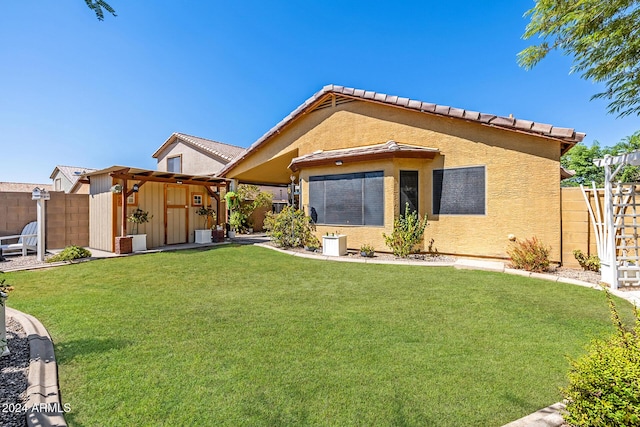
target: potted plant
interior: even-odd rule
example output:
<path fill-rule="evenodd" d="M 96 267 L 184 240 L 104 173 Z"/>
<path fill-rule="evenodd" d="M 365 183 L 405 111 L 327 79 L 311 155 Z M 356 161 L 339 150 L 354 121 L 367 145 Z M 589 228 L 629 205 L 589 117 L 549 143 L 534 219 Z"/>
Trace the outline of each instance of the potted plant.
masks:
<path fill-rule="evenodd" d="M 373 246 L 369 244 L 363 244 L 360 248 L 360 253 L 362 257 L 373 257 L 375 252 Z"/>
<path fill-rule="evenodd" d="M 203 229 L 195 230 L 195 243 L 211 243 L 212 237 L 212 231 L 208 228 L 209 218 L 213 219 L 216 217 L 216 213 L 214 209 L 210 206 L 209 207 L 201 206 L 196 210 L 196 214 L 202 217 L 204 222 Z"/>
<path fill-rule="evenodd" d="M 134 224 L 134 232 L 132 236 L 133 238 L 132 251 L 143 251 L 147 249 L 146 240 L 146 234 L 138 234 L 139 225 L 149 222 L 153 217 L 153 215 L 150 215 L 148 211 L 145 211 L 139 208 L 137 208 L 127 217 L 127 221 Z"/>
<path fill-rule="evenodd" d="M 246 220 L 246 216 L 240 211 L 233 211 L 229 219 L 229 224 L 231 228 L 229 232 L 229 237 L 235 237 L 235 232 L 240 232 L 243 228 Z M 230 234 L 233 233 L 233 235 Z"/>

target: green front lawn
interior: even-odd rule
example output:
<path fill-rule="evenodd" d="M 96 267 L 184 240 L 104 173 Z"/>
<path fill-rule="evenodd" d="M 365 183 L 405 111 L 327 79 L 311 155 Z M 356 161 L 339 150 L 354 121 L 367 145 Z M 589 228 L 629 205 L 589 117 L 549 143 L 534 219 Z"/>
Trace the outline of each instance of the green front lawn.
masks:
<path fill-rule="evenodd" d="M 499 426 L 562 399 L 557 388 L 564 385 L 568 364 L 565 356 L 580 355 L 589 339 L 612 332 L 604 294 L 586 288 L 502 274 L 454 269 L 344 263 L 302 259 L 257 247 L 226 246 L 206 251 L 182 251 L 97 261 L 38 271 L 5 274 L 6 281 L 16 286 L 7 304 L 38 317 L 49 330 L 55 343 L 63 401 L 72 407 L 66 418 L 73 425 L 91 426 L 336 425 Z M 624 314 L 630 314 L 629 304 L 621 304 Z"/>

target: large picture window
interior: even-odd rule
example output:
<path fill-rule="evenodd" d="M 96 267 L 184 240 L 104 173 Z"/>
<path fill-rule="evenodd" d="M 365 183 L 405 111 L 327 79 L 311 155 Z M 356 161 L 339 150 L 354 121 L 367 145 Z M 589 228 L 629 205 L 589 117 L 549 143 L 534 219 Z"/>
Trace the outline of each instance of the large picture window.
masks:
<path fill-rule="evenodd" d="M 486 170 L 485 166 L 475 166 L 473 167 L 467 167 L 444 169 L 438 169 L 433 171 L 433 215 L 484 215 L 486 211 Z"/>
<path fill-rule="evenodd" d="M 320 224 L 343 225 L 372 225 L 379 226 L 384 225 L 384 184 L 382 171 L 331 175 L 313 176 L 309 178 L 309 207 L 312 217 L 316 218 L 316 223 Z"/>

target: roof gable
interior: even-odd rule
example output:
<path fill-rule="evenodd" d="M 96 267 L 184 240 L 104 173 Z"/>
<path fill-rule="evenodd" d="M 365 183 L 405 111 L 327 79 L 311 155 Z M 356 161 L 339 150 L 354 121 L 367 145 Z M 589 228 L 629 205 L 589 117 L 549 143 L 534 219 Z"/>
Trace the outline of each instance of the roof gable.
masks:
<path fill-rule="evenodd" d="M 362 101 L 375 103 L 436 116 L 447 117 L 501 129 L 557 140 L 561 142 L 563 154 L 576 144 L 584 139 L 586 135 L 571 128 L 564 128 L 542 123 L 462 109 L 364 90 L 335 85 L 328 85 L 312 96 L 288 115 L 221 170 L 218 176 L 223 176 L 242 160 L 275 135 L 281 132 L 283 128 L 287 126 L 306 113 L 354 101 Z"/>
<path fill-rule="evenodd" d="M 217 157 L 223 161 L 223 163 L 227 163 L 231 161 L 245 150 L 244 148 L 207 139 L 181 133 L 173 133 L 152 156 L 154 158 L 158 158 L 160 154 L 170 145 L 178 140 L 190 146 Z"/>
<path fill-rule="evenodd" d="M 64 175 L 70 182 L 73 186 L 83 174 L 93 172 L 97 170 L 93 168 L 76 167 L 72 166 L 67 166 L 57 165 L 50 176 L 50 179 L 53 179 L 58 171 Z"/>

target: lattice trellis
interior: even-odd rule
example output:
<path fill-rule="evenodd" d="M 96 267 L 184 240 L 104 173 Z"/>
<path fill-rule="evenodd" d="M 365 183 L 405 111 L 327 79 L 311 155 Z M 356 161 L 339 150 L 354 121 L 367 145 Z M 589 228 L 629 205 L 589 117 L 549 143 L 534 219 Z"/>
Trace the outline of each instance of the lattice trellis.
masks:
<path fill-rule="evenodd" d="M 617 156 L 607 156 L 603 159 L 594 159 L 594 164 L 604 168 L 605 175 L 603 209 L 599 197 L 599 193 L 594 184 L 592 189 L 586 189 L 581 186 L 595 230 L 598 254 L 601 264 L 601 277 L 602 281 L 611 285 L 612 289 L 617 289 L 619 285 L 628 286 L 640 286 L 640 257 L 638 239 L 638 229 L 640 225 L 640 183 L 614 183 L 615 176 L 627 165 L 640 165 L 640 150 Z M 593 191 L 596 206 L 592 207 L 587 193 Z"/>
<path fill-rule="evenodd" d="M 640 205 L 640 187 L 634 183 L 628 184 L 617 183 L 612 190 L 614 213 L 613 211 L 616 236 L 616 258 L 618 262 L 618 284 L 624 286 L 640 286 L 640 254 L 638 242 L 638 238 L 640 225 Z"/>

